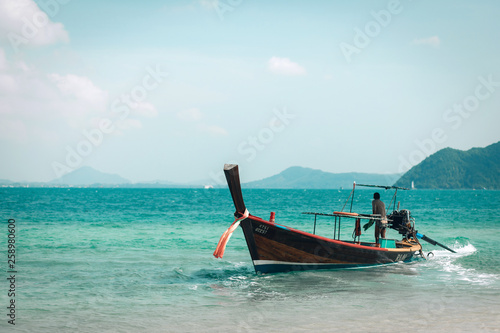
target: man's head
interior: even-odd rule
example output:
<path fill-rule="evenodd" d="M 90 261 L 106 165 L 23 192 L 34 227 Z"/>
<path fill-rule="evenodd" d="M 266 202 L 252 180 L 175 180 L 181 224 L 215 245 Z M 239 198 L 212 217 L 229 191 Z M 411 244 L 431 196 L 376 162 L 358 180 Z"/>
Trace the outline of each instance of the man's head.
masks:
<path fill-rule="evenodd" d="M 375 192 L 373 198 L 376 199 L 380 199 L 380 194 L 377 192 Z"/>

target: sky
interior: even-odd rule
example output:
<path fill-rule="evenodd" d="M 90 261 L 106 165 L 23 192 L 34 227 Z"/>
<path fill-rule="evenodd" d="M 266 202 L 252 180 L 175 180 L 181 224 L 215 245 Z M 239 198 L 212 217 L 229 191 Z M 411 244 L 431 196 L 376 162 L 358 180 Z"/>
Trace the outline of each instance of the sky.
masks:
<path fill-rule="evenodd" d="M 442 148 L 468 149 L 487 146 L 500 140 L 500 1 L 432 1 L 428 0 L 346 1 L 188 0 L 184 1 L 0 0 L 0 178 L 16 181 L 49 181 L 83 166 L 90 166 L 103 172 L 117 174 L 134 182 L 157 180 L 224 184 L 222 169 L 225 163 L 239 163 L 242 181 L 258 180 L 278 173 L 291 166 L 302 166 L 332 172 L 402 173 Z"/>

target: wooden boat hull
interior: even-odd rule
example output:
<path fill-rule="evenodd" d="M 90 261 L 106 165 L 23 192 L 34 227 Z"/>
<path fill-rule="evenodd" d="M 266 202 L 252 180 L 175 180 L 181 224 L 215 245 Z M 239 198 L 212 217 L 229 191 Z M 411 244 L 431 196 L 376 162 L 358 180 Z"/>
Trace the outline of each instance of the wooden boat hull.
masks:
<path fill-rule="evenodd" d="M 305 232 L 274 223 L 249 214 L 243 199 L 239 177 L 238 166 L 233 164 L 225 164 L 224 171 L 236 211 L 235 214 L 236 220 L 222 236 L 214 253 L 214 257 L 221 258 L 230 235 L 239 224 L 243 230 L 247 244 L 256 272 L 266 273 L 299 270 L 305 270 L 353 268 L 387 264 L 411 260 L 415 252 L 421 251 L 421 245 L 416 241 L 411 243 L 406 239 L 395 243 L 394 248 L 386 248 L 376 247 L 374 243 L 360 243 L 340 240 L 340 215 L 347 215 L 351 217 L 360 215 L 355 213 L 319 214 L 339 217 L 339 227 L 336 239 L 332 239 Z"/>
<path fill-rule="evenodd" d="M 243 231 L 256 272 L 265 273 L 308 270 L 350 268 L 354 268 L 387 264 L 411 260 L 416 252 L 420 251 L 421 247 L 419 243 L 412 244 L 405 242 L 398 242 L 397 248 L 376 248 L 373 243 L 357 243 L 332 239 L 327 238 L 298 230 L 260 219 L 251 215 L 240 223 Z"/>

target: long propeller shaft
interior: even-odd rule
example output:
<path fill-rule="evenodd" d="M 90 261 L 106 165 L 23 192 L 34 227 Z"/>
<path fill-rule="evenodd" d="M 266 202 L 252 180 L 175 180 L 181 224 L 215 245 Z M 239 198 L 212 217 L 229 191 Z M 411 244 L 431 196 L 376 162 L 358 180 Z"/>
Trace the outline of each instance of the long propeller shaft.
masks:
<path fill-rule="evenodd" d="M 425 235 L 421 234 L 417 232 L 416 234 L 418 238 L 428 242 L 433 245 L 437 245 L 453 253 L 455 253 L 457 252 L 444 245 L 430 238 Z"/>

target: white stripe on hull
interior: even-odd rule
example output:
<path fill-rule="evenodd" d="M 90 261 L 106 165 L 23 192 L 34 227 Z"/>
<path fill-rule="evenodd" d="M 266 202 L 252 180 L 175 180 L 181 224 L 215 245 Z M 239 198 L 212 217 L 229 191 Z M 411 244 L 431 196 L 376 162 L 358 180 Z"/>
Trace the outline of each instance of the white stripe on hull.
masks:
<path fill-rule="evenodd" d="M 281 261 L 267 260 L 253 260 L 254 265 L 258 266 L 259 265 L 301 265 L 305 266 L 312 265 L 318 266 L 319 265 L 350 265 L 347 263 L 310 263 L 290 262 Z"/>
<path fill-rule="evenodd" d="M 304 267 L 305 270 L 307 266 L 312 266 L 316 268 L 319 266 L 323 266 L 328 269 L 336 268 L 351 269 L 370 268 L 368 267 L 380 266 L 393 265 L 399 262 L 379 263 L 366 264 L 344 263 L 307 263 L 291 262 L 268 260 L 253 260 L 254 267 L 258 270 L 257 268 L 268 265 L 289 266 L 293 266 L 298 267 L 296 266 Z"/>

